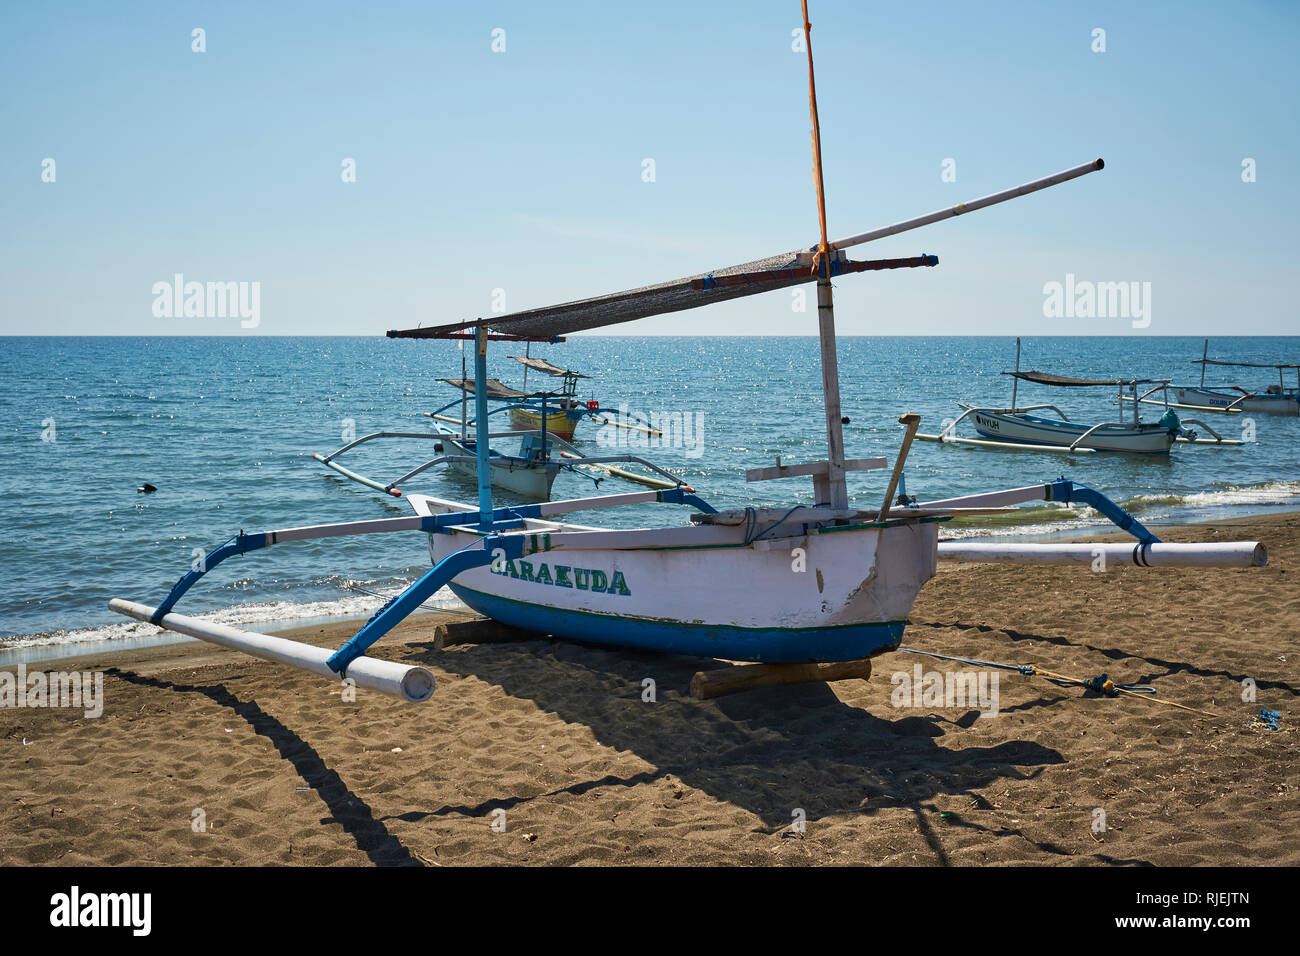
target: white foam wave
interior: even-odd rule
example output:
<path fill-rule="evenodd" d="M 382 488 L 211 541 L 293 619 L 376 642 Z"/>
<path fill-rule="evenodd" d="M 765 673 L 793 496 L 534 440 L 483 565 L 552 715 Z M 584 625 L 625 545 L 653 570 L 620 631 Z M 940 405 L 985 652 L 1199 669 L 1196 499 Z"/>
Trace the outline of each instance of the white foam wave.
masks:
<path fill-rule="evenodd" d="M 389 584 L 372 588 L 372 593 L 351 593 L 332 600 L 312 602 L 297 602 L 283 600 L 240 604 L 217 610 L 188 615 L 204 620 L 239 627 L 275 622 L 276 629 L 293 626 L 296 621 L 334 617 L 365 617 L 377 610 L 389 599 L 403 590 L 406 584 Z M 164 632 L 162 628 L 143 622 L 125 619 L 121 622 L 90 628 L 65 630 L 7 638 L 0 642 L 0 648 L 11 649 L 131 640 L 152 637 Z M 459 609 L 465 606 L 445 587 L 424 602 L 424 609 Z M 179 613 L 186 613 L 182 607 L 177 609 Z"/>

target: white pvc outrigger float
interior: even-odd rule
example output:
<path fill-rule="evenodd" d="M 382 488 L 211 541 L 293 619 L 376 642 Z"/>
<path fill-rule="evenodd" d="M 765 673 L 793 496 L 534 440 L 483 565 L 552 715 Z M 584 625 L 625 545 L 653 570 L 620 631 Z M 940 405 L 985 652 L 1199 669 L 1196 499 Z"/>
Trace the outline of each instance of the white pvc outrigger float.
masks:
<path fill-rule="evenodd" d="M 120 599 L 112 599 L 109 608 L 130 617 L 231 649 L 242 651 L 252 656 L 280 663 L 336 680 L 340 677 L 327 663 L 334 651 L 283 638 L 240 630 L 220 623 L 207 621 L 175 613 L 166 613 L 154 621 L 158 608 Z M 410 702 L 423 702 L 433 696 L 435 679 L 431 671 L 419 665 L 408 665 L 361 656 L 355 659 L 347 668 L 347 676 L 357 687 L 380 692 Z"/>
<path fill-rule="evenodd" d="M 1190 544 L 1157 542 L 1117 543 L 1004 543 L 981 541 L 943 541 L 938 544 L 938 557 L 974 562 L 991 562 L 1025 564 L 1093 564 L 1101 558 L 1103 567 L 1129 563 L 1141 567 L 1261 567 L 1267 564 L 1266 546 L 1258 542 L 1205 543 Z"/>

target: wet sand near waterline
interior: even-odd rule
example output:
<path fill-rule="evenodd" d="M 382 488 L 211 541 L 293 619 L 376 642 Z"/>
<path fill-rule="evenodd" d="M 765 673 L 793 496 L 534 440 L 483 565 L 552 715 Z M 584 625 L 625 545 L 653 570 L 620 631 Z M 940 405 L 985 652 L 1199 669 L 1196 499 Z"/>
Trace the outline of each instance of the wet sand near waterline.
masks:
<path fill-rule="evenodd" d="M 1262 539 L 1271 553 L 1265 569 L 1209 570 L 1042 568 L 947 564 L 919 595 L 903 644 L 917 649 L 1153 685 L 1159 698 L 1224 715 L 1208 719 L 1146 700 L 1100 698 L 1006 671 L 999 674 L 1000 715 L 982 720 L 973 707 L 894 708 L 892 673 L 969 667 L 902 653 L 877 657 L 872 681 L 775 688 L 701 702 L 686 696 L 692 674 L 720 663 L 543 640 L 432 649 L 433 629 L 447 614 L 412 617 L 381 642 L 379 656 L 424 663 L 439 680 L 433 700 L 412 706 L 364 692 L 352 704 L 319 678 L 206 645 L 190 643 L 32 665 L 49 670 L 104 668 L 105 713 L 95 720 L 67 710 L 0 709 L 0 864 L 484 865 L 501 864 L 1271 865 L 1300 863 L 1300 741 L 1296 734 L 1300 669 L 1300 514 L 1159 530 L 1166 541 Z M 344 622 L 297 631 L 298 638 L 336 646 L 358 625 Z M 1248 726 L 1261 707 L 1281 712 L 1280 731 Z M 1257 682 L 1257 703 L 1240 700 L 1244 677 Z M 641 701 L 644 678 L 656 681 L 657 703 Z M 207 832 L 193 832 L 194 810 L 204 813 Z"/>

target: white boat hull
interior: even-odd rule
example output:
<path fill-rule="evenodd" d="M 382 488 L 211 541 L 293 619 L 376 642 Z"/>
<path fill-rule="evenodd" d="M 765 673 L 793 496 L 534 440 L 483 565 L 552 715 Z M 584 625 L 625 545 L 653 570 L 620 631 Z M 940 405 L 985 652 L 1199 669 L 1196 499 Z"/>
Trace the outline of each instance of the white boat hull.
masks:
<path fill-rule="evenodd" d="M 489 460 L 491 468 L 490 475 L 492 486 L 528 501 L 549 501 L 552 485 L 559 471 L 559 465 L 552 463 L 547 465 L 524 463 L 519 459 L 494 454 Z M 447 465 L 448 471 L 472 482 L 477 479 L 477 464 L 473 462 L 452 462 Z M 474 456 L 475 451 L 448 437 L 444 437 L 443 444 L 447 454 Z"/>
<path fill-rule="evenodd" d="M 919 588 L 936 572 L 937 523 L 916 521 L 884 527 L 871 523 L 786 538 L 745 543 L 745 527 L 712 525 L 613 532 L 540 520 L 527 522 L 531 552 L 518 560 L 462 572 L 449 586 L 470 608 L 509 625 L 587 642 L 745 661 L 788 662 L 855 660 L 897 646 Z M 430 556 L 435 563 L 479 537 L 471 531 L 429 534 Z M 408 496 L 419 514 L 438 513 L 466 506 L 419 496 Z M 550 538 L 566 532 L 596 532 L 600 546 L 578 547 L 567 533 L 562 546 L 552 547 Z"/>
<path fill-rule="evenodd" d="M 1230 405 L 1234 408 L 1252 412 L 1291 415 L 1300 415 L 1300 395 L 1292 391 L 1281 395 L 1255 394 L 1237 403 L 1244 395 L 1234 389 L 1188 388 L 1173 388 L 1178 403 L 1198 406 L 1209 409 L 1222 409 Z"/>
<path fill-rule="evenodd" d="M 978 433 L 985 438 L 1020 444 L 1067 448 L 1088 430 L 1088 425 L 1042 418 L 1037 416 L 984 411 L 977 411 L 970 416 Z M 1169 429 L 1155 424 L 1132 426 L 1109 426 L 1098 429 L 1084 439 L 1079 446 L 1103 451 L 1142 454 L 1168 454 L 1177 436 Z"/>

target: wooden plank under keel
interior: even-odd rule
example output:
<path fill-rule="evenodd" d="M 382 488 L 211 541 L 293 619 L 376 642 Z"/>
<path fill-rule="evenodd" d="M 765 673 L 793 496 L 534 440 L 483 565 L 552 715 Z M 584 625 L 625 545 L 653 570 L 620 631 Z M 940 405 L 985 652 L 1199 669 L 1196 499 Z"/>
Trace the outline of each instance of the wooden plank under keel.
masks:
<path fill-rule="evenodd" d="M 766 687 L 812 682 L 828 682 L 849 679 L 869 680 L 872 669 L 869 657 L 845 662 L 734 665 L 723 669 L 696 672 L 690 684 L 690 697 L 705 699 Z"/>
<path fill-rule="evenodd" d="M 440 650 L 452 645 L 471 644 L 504 643 L 542 639 L 542 634 L 502 624 L 489 618 L 483 618 L 464 621 L 450 622 L 437 625 L 434 635 L 434 648 Z"/>

